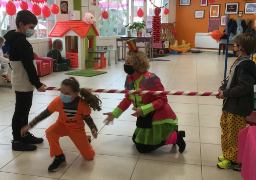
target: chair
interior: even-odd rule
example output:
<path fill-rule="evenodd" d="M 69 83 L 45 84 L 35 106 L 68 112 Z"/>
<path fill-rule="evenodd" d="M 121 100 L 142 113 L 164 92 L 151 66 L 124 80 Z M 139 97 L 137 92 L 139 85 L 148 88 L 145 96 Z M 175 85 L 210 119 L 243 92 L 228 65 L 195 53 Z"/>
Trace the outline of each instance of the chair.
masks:
<path fill-rule="evenodd" d="M 63 57 L 62 58 L 60 51 L 56 49 L 54 49 L 50 50 L 47 54 L 47 57 L 49 57 L 53 58 L 53 71 L 56 72 L 61 71 L 65 71 L 69 70 L 70 66 L 70 59 Z"/>
<path fill-rule="evenodd" d="M 53 71 L 53 59 L 49 57 L 38 57 L 37 54 L 34 53 L 34 57 L 36 61 L 37 66 L 37 70 L 38 76 L 41 76 L 39 77 L 52 73 Z"/>

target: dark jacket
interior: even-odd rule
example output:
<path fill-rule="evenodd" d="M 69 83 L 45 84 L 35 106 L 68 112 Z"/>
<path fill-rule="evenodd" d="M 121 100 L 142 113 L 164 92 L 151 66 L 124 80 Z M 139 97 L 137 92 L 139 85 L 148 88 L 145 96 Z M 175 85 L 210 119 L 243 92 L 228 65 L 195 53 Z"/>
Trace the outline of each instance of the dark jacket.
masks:
<path fill-rule="evenodd" d="M 42 85 L 38 76 L 37 73 L 33 51 L 32 45 L 27 41 L 26 37 L 23 33 L 17 32 L 13 30 L 7 33 L 4 37 L 6 41 L 5 40 L 5 45 L 10 48 L 9 49 L 9 58 L 12 65 L 13 70 L 12 75 L 12 81 L 13 89 L 16 91 L 28 91 L 33 90 L 31 87 L 35 86 L 38 90 Z"/>
<path fill-rule="evenodd" d="M 226 83 L 220 87 L 220 90 L 223 90 L 223 94 L 226 99 L 224 101 L 223 107 L 222 109 L 233 114 L 239 115 L 242 116 L 249 116 L 252 112 L 254 108 L 254 89 L 253 85 L 255 84 L 256 80 L 256 70 L 255 63 L 251 60 L 245 60 L 240 63 L 237 66 L 234 73 L 231 84 L 230 83 L 230 88 L 226 89 L 227 83 Z"/>

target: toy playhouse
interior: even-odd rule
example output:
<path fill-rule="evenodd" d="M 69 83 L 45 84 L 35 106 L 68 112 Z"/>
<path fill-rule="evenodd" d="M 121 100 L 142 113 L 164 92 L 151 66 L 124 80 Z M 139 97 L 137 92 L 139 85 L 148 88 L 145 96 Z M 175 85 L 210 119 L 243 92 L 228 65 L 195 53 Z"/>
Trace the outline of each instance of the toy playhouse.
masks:
<path fill-rule="evenodd" d="M 59 49 L 61 56 L 64 56 L 70 59 L 70 67 L 73 68 L 85 69 L 95 67 L 93 68 L 98 69 L 98 62 L 98 61 L 94 59 L 101 59 L 101 68 L 107 63 L 103 63 L 104 59 L 104 53 L 102 58 L 96 58 L 97 53 L 90 53 L 95 52 L 96 46 L 96 36 L 100 36 L 97 30 L 93 24 L 88 24 L 83 21 L 58 21 L 54 26 L 50 34 L 49 35 L 52 39 L 53 48 Z"/>

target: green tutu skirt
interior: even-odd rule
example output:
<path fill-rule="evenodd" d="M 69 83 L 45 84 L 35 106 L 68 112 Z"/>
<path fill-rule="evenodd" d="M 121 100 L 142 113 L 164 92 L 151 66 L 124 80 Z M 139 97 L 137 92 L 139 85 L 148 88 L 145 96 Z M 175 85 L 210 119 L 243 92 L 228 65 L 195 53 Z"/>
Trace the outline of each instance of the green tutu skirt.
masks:
<path fill-rule="evenodd" d="M 152 128 L 139 128 L 137 127 L 134 132 L 135 139 L 133 140 L 137 143 L 143 144 L 146 145 L 157 145 L 165 141 L 169 138 L 171 133 L 177 130 L 177 125 L 166 123 L 162 124 L 152 124 Z"/>

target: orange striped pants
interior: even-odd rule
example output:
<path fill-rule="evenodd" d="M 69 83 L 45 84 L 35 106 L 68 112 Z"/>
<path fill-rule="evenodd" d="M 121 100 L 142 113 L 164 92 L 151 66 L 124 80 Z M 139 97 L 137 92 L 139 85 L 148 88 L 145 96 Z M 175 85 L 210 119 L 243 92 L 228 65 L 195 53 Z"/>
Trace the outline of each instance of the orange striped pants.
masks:
<path fill-rule="evenodd" d="M 63 154 L 63 152 L 60 146 L 59 142 L 59 138 L 65 136 L 69 136 L 70 138 L 78 149 L 83 157 L 87 160 L 91 160 L 94 158 L 95 154 L 95 153 L 92 147 L 87 138 L 86 133 L 84 130 L 78 131 L 73 131 L 67 128 L 63 123 L 56 121 L 56 123 L 55 123 L 49 127 L 46 131 L 46 136 L 48 140 L 50 148 L 50 155 L 51 157 L 56 156 Z"/>

